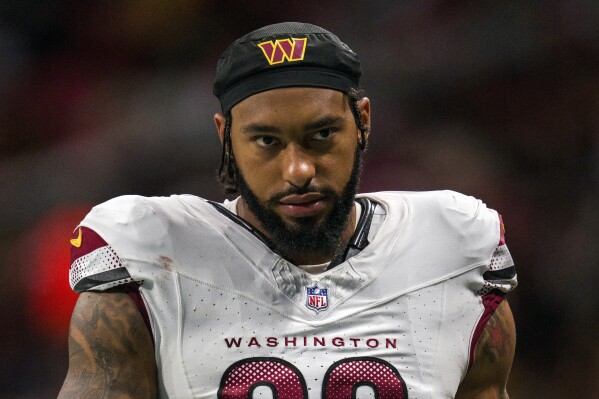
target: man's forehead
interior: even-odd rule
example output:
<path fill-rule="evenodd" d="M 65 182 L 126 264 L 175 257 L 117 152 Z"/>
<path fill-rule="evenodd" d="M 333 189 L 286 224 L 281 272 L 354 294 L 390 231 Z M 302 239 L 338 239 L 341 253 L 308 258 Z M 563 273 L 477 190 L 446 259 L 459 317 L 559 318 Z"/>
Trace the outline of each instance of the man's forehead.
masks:
<path fill-rule="evenodd" d="M 347 108 L 347 102 L 345 94 L 339 91 L 326 88 L 304 87 L 289 87 L 287 88 L 279 88 L 266 91 L 250 96 L 234 106 L 231 111 L 234 119 L 241 117 L 247 117 L 263 115 L 274 115 L 284 113 L 289 113 L 296 114 L 302 112 L 314 112 L 318 111 L 327 112 L 345 112 Z"/>

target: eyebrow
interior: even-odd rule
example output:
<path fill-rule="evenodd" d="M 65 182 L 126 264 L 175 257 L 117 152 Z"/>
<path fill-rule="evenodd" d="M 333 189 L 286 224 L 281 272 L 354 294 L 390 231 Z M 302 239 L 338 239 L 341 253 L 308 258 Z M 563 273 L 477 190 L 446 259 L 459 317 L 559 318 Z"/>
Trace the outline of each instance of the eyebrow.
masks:
<path fill-rule="evenodd" d="M 322 118 L 304 125 L 304 129 L 307 130 L 317 130 L 327 126 L 338 124 L 342 122 L 343 118 L 339 116 L 326 116 Z"/>
<path fill-rule="evenodd" d="M 275 126 L 264 124 L 254 123 L 250 123 L 242 128 L 242 132 L 245 134 L 260 133 L 280 133 L 281 131 L 280 129 Z"/>
<path fill-rule="evenodd" d="M 316 130 L 320 129 L 324 127 L 332 125 L 341 123 L 343 120 L 343 118 L 339 116 L 332 116 L 330 115 L 308 123 L 303 126 L 303 129 L 307 131 Z M 281 133 L 281 129 L 278 127 L 272 125 L 256 123 L 250 123 L 242 128 L 242 132 L 245 134 L 260 133 L 266 134 L 267 133 Z"/>

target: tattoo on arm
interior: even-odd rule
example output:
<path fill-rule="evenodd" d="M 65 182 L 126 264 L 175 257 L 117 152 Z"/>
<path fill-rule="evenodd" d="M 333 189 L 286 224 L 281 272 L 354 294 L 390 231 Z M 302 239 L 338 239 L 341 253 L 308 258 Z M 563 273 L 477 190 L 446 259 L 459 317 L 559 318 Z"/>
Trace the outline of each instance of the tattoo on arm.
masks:
<path fill-rule="evenodd" d="M 513 317 L 507 301 L 503 300 L 487 323 L 476 345 L 474 363 L 461 384 L 455 397 L 457 399 L 509 399 L 506 386 L 514 355 L 515 347 L 515 327 Z"/>
<path fill-rule="evenodd" d="M 72 316 L 69 338 L 69 370 L 60 394 L 58 398 L 154 398 L 157 394 L 157 375 L 152 341 L 145 324 L 138 310 L 126 293 L 82 293 Z"/>
<path fill-rule="evenodd" d="M 511 349 L 513 349 L 513 337 L 505 314 L 506 312 L 505 307 L 500 306 L 489 320 L 485 328 L 482 333 L 480 340 L 483 345 L 478 345 L 477 357 L 484 356 L 489 363 L 495 363 L 511 354 Z"/>

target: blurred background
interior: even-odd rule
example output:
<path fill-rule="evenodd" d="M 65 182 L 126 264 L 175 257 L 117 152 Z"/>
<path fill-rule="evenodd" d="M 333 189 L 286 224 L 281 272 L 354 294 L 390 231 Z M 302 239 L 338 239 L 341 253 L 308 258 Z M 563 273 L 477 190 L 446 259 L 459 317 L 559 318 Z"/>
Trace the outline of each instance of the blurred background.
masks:
<path fill-rule="evenodd" d="M 480 198 L 503 214 L 510 250 L 517 263 L 520 286 L 509 298 L 517 321 L 518 347 L 510 382 L 511 398 L 599 398 L 599 289 L 599 115 L 599 2 L 593 0 L 415 1 L 304 1 L 267 2 L 176 0 L 67 1 L 0 1 L 0 398 L 55 398 L 67 370 L 67 333 L 69 318 L 76 297 L 68 287 L 70 232 L 93 205 L 122 194 L 161 195 L 188 193 L 222 201 L 224 196 L 214 176 L 220 160 L 220 147 L 211 118 L 220 107 L 211 92 L 217 58 L 234 39 L 265 24 L 294 20 L 314 23 L 336 33 L 360 55 L 363 65 L 363 85 L 372 101 L 374 122 L 361 191 L 454 189 Z"/>

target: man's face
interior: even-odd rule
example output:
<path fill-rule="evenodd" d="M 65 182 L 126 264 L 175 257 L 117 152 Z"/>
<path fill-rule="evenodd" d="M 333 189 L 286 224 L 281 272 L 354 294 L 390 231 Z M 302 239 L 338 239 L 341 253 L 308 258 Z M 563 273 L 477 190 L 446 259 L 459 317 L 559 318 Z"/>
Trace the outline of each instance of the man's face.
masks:
<path fill-rule="evenodd" d="M 238 169 L 237 185 L 251 214 L 245 216 L 254 225 L 252 218 L 259 224 L 258 228 L 275 244 L 283 255 L 292 259 L 305 251 L 327 254 L 334 254 L 347 227 L 359 179 L 360 165 L 360 152 L 358 148 L 359 132 L 345 96 L 339 91 L 315 88 L 282 88 L 268 91 L 251 96 L 233 107 L 231 137 L 234 159 Z M 369 124 L 369 104 L 366 98 L 359 103 L 364 124 Z"/>

